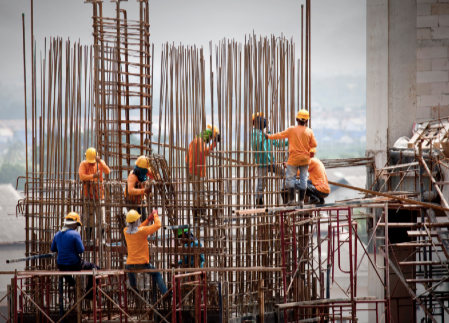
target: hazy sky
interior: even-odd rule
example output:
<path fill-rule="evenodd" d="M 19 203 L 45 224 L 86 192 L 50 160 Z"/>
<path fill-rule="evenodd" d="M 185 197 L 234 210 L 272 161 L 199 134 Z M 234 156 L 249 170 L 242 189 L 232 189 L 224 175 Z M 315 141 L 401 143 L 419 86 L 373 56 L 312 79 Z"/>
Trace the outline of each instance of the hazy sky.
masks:
<path fill-rule="evenodd" d="M 155 63 L 160 60 L 161 43 L 171 42 L 203 46 L 208 51 L 208 44 L 211 39 L 215 44 L 224 37 L 244 42 L 245 34 L 253 33 L 264 36 L 284 34 L 287 38 L 293 37 L 297 46 L 296 52 L 298 57 L 300 42 L 300 17 L 302 1 L 274 0 L 236 0 L 216 1 L 211 0 L 171 1 L 162 1 L 150 0 L 150 25 L 151 40 L 155 45 Z M 366 0 L 312 0 L 312 78 L 319 79 L 330 77 L 347 76 L 365 77 L 366 63 Z M 30 70 L 30 0 L 0 0 L 0 69 L 0 112 L 7 104 L 23 104 L 22 13 L 25 13 L 27 62 L 27 69 Z M 82 44 L 92 44 L 92 5 L 80 0 L 34 0 L 34 32 L 37 42 L 38 56 L 44 45 L 44 37 L 59 36 L 74 41 L 80 39 Z M 128 10 L 128 19 L 136 19 L 138 14 L 138 2 L 134 0 L 121 3 L 121 8 Z M 104 16 L 115 17 L 115 4 L 104 0 Z M 158 83 L 159 71 L 155 70 L 155 84 Z"/>

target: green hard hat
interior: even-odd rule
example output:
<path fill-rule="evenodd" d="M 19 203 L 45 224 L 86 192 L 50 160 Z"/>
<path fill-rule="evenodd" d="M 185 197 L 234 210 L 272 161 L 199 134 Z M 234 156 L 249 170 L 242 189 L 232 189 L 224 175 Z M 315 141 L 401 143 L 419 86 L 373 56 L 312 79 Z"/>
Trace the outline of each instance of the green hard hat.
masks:
<path fill-rule="evenodd" d="M 187 228 L 183 228 L 185 229 L 178 229 L 178 237 L 182 235 L 184 233 L 188 233 L 189 229 Z"/>

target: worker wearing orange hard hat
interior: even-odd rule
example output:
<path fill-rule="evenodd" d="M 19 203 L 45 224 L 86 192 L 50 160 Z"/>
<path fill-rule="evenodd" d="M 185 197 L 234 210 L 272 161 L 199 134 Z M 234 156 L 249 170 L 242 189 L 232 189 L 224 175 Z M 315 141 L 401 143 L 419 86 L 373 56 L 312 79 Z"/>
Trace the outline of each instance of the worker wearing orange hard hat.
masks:
<path fill-rule="evenodd" d="M 78 172 L 80 180 L 83 182 L 83 193 L 85 198 L 86 208 L 89 215 L 89 221 L 86 230 L 88 239 L 90 239 L 94 227 L 101 222 L 102 229 L 105 224 L 105 208 L 100 206 L 104 197 L 104 190 L 102 185 L 103 179 L 103 174 L 109 174 L 110 170 L 104 161 L 98 156 L 95 148 L 91 147 L 87 149 L 85 154 L 86 160 L 82 161 L 80 164 Z"/>
<path fill-rule="evenodd" d="M 316 152 L 316 148 L 312 148 L 310 151 L 310 160 L 308 172 L 309 176 L 307 180 L 307 185 L 306 196 L 309 196 L 309 200 L 307 204 L 324 204 L 325 200 L 324 199 L 330 194 L 331 190 L 329 186 L 327 177 L 324 165 L 319 159 L 315 157 Z M 296 181 L 295 187 L 298 191 L 300 188 L 300 181 Z"/>
<path fill-rule="evenodd" d="M 265 134 L 267 139 L 289 139 L 289 156 L 287 164 L 286 186 L 288 191 L 289 199 L 288 205 L 296 205 L 295 182 L 298 169 L 300 170 L 300 180 L 299 207 L 303 209 L 305 195 L 307 187 L 307 176 L 310 159 L 309 150 L 318 146 L 312 130 L 306 126 L 309 119 L 309 112 L 303 108 L 297 113 L 296 117 L 297 125 L 289 128 L 282 132 L 273 135 Z"/>
<path fill-rule="evenodd" d="M 124 194 L 127 201 L 127 209 L 129 210 L 133 209 L 142 215 L 142 218 L 145 222 L 146 218 L 146 208 L 143 203 L 145 200 L 145 196 L 150 193 L 150 187 L 145 187 L 147 180 L 156 178 L 152 169 L 150 161 L 147 156 L 142 155 L 136 160 L 134 169 L 129 175 L 127 181 L 127 185 Z"/>
<path fill-rule="evenodd" d="M 195 137 L 189 145 L 189 150 L 185 160 L 188 171 L 188 178 L 192 185 L 193 188 L 194 216 L 195 217 L 204 211 L 205 203 L 207 199 L 206 194 L 208 189 L 206 184 L 204 183 L 204 179 L 206 176 L 206 158 L 216 146 L 218 141 L 220 143 L 220 135 L 218 127 L 209 124 L 200 134 Z M 209 146 L 205 145 L 209 144 Z"/>
<path fill-rule="evenodd" d="M 60 271 L 78 271 L 96 268 L 100 268 L 94 264 L 81 259 L 80 255 L 85 251 L 78 228 L 83 225 L 82 224 L 79 214 L 75 212 L 70 212 L 65 218 L 62 229 L 56 233 L 52 241 L 51 248 L 51 252 L 57 252 L 57 266 Z M 73 277 L 69 275 L 63 277 L 70 286 L 75 286 L 75 281 Z M 88 276 L 88 281 L 86 291 L 88 291 L 92 288 L 93 284 L 92 276 Z M 93 298 L 93 294 L 91 291 L 85 298 L 91 299 Z"/>
<path fill-rule="evenodd" d="M 270 133 L 268 129 L 269 123 L 268 121 L 262 112 L 253 114 L 253 128 L 251 136 L 251 145 L 254 152 L 254 161 L 257 166 L 257 175 L 258 175 L 256 191 L 257 192 L 256 199 L 256 206 L 261 206 L 264 204 L 263 199 L 263 194 L 267 181 L 267 176 L 269 172 L 274 175 L 284 178 L 284 170 L 281 165 L 276 163 L 272 150 L 272 146 L 275 146 L 279 148 L 284 148 L 288 146 L 288 140 L 267 140 L 264 135 L 264 129 L 267 129 L 267 132 Z M 282 203 L 286 203 L 288 198 L 284 192 L 285 184 L 283 180 L 282 187 Z"/>

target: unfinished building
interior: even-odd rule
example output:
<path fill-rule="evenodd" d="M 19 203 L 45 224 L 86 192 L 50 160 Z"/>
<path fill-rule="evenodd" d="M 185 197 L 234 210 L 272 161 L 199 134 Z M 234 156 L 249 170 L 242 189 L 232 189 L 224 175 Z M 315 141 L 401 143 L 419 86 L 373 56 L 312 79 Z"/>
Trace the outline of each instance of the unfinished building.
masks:
<path fill-rule="evenodd" d="M 433 99 L 428 96 L 448 97 L 443 84 L 418 85 L 438 67 L 437 57 L 448 59 L 448 37 L 437 40 L 433 38 L 435 26 L 423 27 L 421 18 L 445 22 L 443 4 L 416 5 L 415 0 L 368 3 L 367 114 L 369 119 L 367 157 L 323 162 L 326 168 L 366 166 L 368 187 L 364 188 L 346 187 L 365 193 L 359 199 L 303 208 L 284 207 L 282 202 L 283 178 L 280 173 L 268 177 L 263 209 L 254 207 L 255 187 L 258 176 L 251 146 L 252 116 L 260 112 L 267 116 L 273 133 L 292 126 L 297 111 L 303 107 L 311 113 L 310 0 L 306 0 L 301 17 L 301 54 L 296 53 L 293 39 L 249 35 L 243 44 L 225 39 L 207 49 L 190 46 L 165 44 L 161 51 L 161 71 L 154 71 L 154 48 L 151 43 L 148 0 L 137 1 L 138 19 L 132 21 L 116 0 L 116 17 L 103 17 L 103 1 L 91 0 L 93 23 L 93 46 L 86 46 L 57 38 L 50 39 L 48 49 L 38 61 L 33 39 L 31 54 L 33 60 L 31 102 L 32 141 L 27 151 L 26 198 L 17 205 L 26 222 L 26 271 L 16 271 L 8 289 L 8 322 L 169 322 L 217 320 L 221 323 L 266 322 L 417 322 L 424 316 L 434 322 L 444 322 L 449 296 L 446 286 L 449 239 L 444 181 L 448 122 L 444 108 L 429 107 L 425 117 L 417 106 Z M 157 208 L 162 216 L 162 229 L 149 238 L 150 259 L 157 270 L 139 270 L 139 292 L 129 287 L 125 267 L 127 252 L 124 236 L 126 206 L 126 179 L 139 155 L 147 155 L 157 176 L 148 183 L 152 191 L 141 205 L 148 213 Z M 86 250 L 83 257 L 99 265 L 102 270 L 71 272 L 77 282 L 75 290 L 68 287 L 49 249 L 54 235 L 60 229 L 65 215 L 75 210 L 81 215 L 84 226 L 80 233 Z M 218 126 L 222 139 L 207 158 L 206 176 L 199 182 L 189 180 L 185 159 L 190 143 L 209 124 Z M 78 167 L 87 148 L 94 146 L 112 170 L 102 182 L 93 182 L 91 189 L 104 192 L 104 199 L 90 199 L 83 194 L 83 185 L 78 176 Z M 147 272 L 160 271 L 174 299 L 160 294 Z M 196 246 L 179 246 L 177 229 L 187 229 L 201 242 Z M 366 262 L 368 273 L 368 289 L 361 293 L 358 274 Z M 94 275 L 93 301 L 86 300 L 84 290 L 86 277 Z M 193 198 L 199 185 L 207 202 L 200 214 Z M 160 75 L 159 105 L 153 106 L 153 75 Z M 363 219 L 369 223 L 367 243 L 361 240 L 357 223 Z M 186 256 L 191 257 L 194 265 L 176 269 L 170 266 Z M 273 147 L 273 155 L 280 164 L 289 153 L 282 148 Z M 393 148 L 396 138 L 410 136 L 407 148 Z M 411 126 L 415 120 L 422 122 L 412 137 Z M 430 71 L 416 70 L 429 63 Z M 428 27 L 430 38 L 421 40 Z M 397 94 L 409 96 L 403 100 L 396 100 Z M 431 55 L 423 63 L 420 55 Z M 204 256 L 204 266 L 200 265 L 200 256 Z"/>

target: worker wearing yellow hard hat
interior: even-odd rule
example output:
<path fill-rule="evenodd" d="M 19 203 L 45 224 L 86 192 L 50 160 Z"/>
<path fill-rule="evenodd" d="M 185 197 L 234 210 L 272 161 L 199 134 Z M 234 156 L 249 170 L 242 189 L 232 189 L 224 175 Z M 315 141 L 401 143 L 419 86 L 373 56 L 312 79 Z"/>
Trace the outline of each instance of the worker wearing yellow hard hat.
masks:
<path fill-rule="evenodd" d="M 100 225 L 102 229 L 102 233 L 104 233 L 105 219 L 105 211 L 104 206 L 101 206 L 104 195 L 104 189 L 102 184 L 103 180 L 103 174 L 109 174 L 110 170 L 106 163 L 98 156 L 95 148 L 91 147 L 86 150 L 85 155 L 86 159 L 80 163 L 78 172 L 80 180 L 83 182 L 83 190 L 85 207 L 89 216 L 89 221 L 86 228 L 86 234 L 88 239 L 90 239 L 94 228 Z"/>
<path fill-rule="evenodd" d="M 273 147 L 276 147 L 282 150 L 288 146 L 288 140 L 266 140 L 264 133 L 265 128 L 269 135 L 269 121 L 265 118 L 263 112 L 253 114 L 253 128 L 251 136 L 251 145 L 254 152 L 254 163 L 257 164 L 257 177 L 258 175 L 256 190 L 257 193 L 256 198 L 256 207 L 264 205 L 263 198 L 263 194 L 267 181 L 267 176 L 270 172 L 273 176 L 284 178 L 284 169 L 277 163 L 273 154 Z M 285 184 L 283 179 L 282 188 L 282 203 L 286 203 L 288 198 L 285 192 Z"/>
<path fill-rule="evenodd" d="M 325 168 L 323 164 L 315 155 L 317 152 L 315 147 L 310 150 L 310 159 L 308 171 L 309 177 L 307 180 L 307 185 L 306 194 L 309 198 L 308 204 L 321 205 L 325 203 L 324 199 L 330 194 L 331 190 L 328 183 L 328 179 L 326 173 Z M 296 181 L 295 186 L 296 190 L 300 191 L 300 181 Z M 298 171 L 298 175 L 300 176 L 300 171 Z"/>
<path fill-rule="evenodd" d="M 312 130 L 306 126 L 309 119 L 309 112 L 303 108 L 297 113 L 296 117 L 297 125 L 289 128 L 282 132 L 273 135 L 265 134 L 267 139 L 289 139 L 289 156 L 287 164 L 286 186 L 288 191 L 289 199 L 288 205 L 296 205 L 295 183 L 297 170 L 300 169 L 300 182 L 299 207 L 302 208 L 304 204 L 304 200 L 307 187 L 307 181 L 306 183 L 310 159 L 310 149 L 315 148 L 317 143 Z"/>
<path fill-rule="evenodd" d="M 145 196 L 150 193 L 150 188 L 145 186 L 148 179 L 154 179 L 155 177 L 154 172 L 151 167 L 150 159 L 146 156 L 142 155 L 143 156 L 138 157 L 135 163 L 135 166 L 131 173 L 128 175 L 127 184 L 124 194 L 127 201 L 127 206 L 128 210 L 134 209 L 138 211 L 142 216 L 143 220 L 146 220 L 146 207 L 142 204 L 145 200 Z"/>
<path fill-rule="evenodd" d="M 149 218 L 142 222 L 141 219 L 141 214 L 132 208 L 126 215 L 127 226 L 124 230 L 125 239 L 127 244 L 128 254 L 126 262 L 126 269 L 129 270 L 156 269 L 149 261 L 149 255 L 148 236 L 158 231 L 161 227 L 161 222 L 157 210 L 154 210 Z M 167 288 L 160 273 L 158 272 L 153 272 L 149 274 L 154 278 L 163 296 L 167 292 Z M 128 272 L 129 283 L 131 287 L 137 290 L 136 275 L 132 272 Z M 154 224 L 150 225 L 150 218 L 154 219 Z"/>
<path fill-rule="evenodd" d="M 57 266 L 60 271 L 78 271 L 96 268 L 100 268 L 92 263 L 83 260 L 80 256 L 85 250 L 81 238 L 80 234 L 77 230 L 82 224 L 79 214 L 75 212 L 71 212 L 65 217 L 62 229 L 56 233 L 52 241 L 51 248 L 51 252 L 57 252 Z M 70 275 L 63 276 L 70 286 L 75 286 L 75 279 Z M 88 291 L 92 288 L 93 284 L 92 276 L 88 276 L 88 281 L 86 291 Z M 93 299 L 93 293 L 91 292 L 85 297 L 88 299 Z"/>
<path fill-rule="evenodd" d="M 206 175 L 206 167 L 207 165 L 206 158 L 215 147 L 220 140 L 220 133 L 217 126 L 208 124 L 206 128 L 190 142 L 188 154 L 187 154 L 185 159 L 188 172 L 188 178 L 191 183 L 192 181 L 194 200 L 193 198 L 194 208 L 193 212 L 195 218 L 199 215 L 206 215 L 204 214 L 205 201 L 207 200 L 206 193 L 208 189 L 204 182 L 204 178 Z M 209 144 L 209 146 L 205 145 Z"/>

